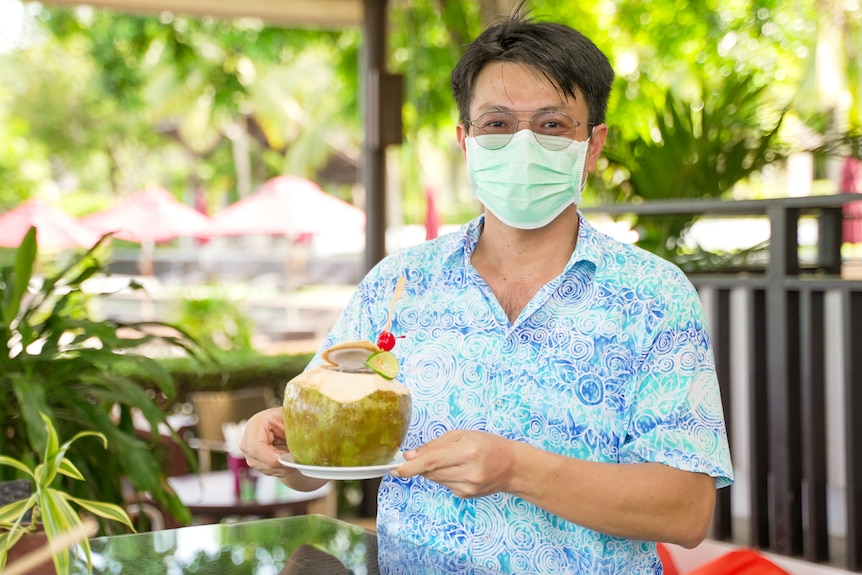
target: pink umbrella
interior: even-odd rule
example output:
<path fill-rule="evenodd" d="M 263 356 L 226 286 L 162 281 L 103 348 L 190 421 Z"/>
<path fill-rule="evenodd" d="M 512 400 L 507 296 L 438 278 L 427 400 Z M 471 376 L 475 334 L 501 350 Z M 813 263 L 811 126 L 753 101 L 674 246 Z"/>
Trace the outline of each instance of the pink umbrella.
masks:
<path fill-rule="evenodd" d="M 229 206 L 213 217 L 211 225 L 201 236 L 276 235 L 297 237 L 329 231 L 365 228 L 365 214 L 362 210 L 325 192 L 315 183 L 306 179 L 292 176 L 279 176 L 267 181 L 259 191 Z"/>
<path fill-rule="evenodd" d="M 100 235 L 82 226 L 71 216 L 62 211 L 38 199 L 34 199 L 25 202 L 12 210 L 0 215 L 0 246 L 7 247 L 18 247 L 26 234 L 33 225 L 37 228 L 37 243 L 39 247 L 51 249 L 90 248 L 97 242 Z"/>
<path fill-rule="evenodd" d="M 83 217 L 79 220 L 82 225 L 101 234 L 115 232 L 115 238 L 138 243 L 152 242 L 157 243 L 168 241 L 181 236 L 196 236 L 210 225 L 209 218 L 192 207 L 179 201 L 169 192 L 162 188 L 155 187 L 141 190 L 119 202 L 112 208 Z"/>

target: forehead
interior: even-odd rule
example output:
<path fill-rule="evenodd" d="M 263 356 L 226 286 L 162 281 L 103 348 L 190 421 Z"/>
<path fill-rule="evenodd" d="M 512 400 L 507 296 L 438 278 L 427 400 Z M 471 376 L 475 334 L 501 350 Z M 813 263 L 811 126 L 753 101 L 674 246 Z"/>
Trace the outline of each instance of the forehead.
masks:
<path fill-rule="evenodd" d="M 471 106 L 471 113 L 473 117 L 484 112 L 497 109 L 517 111 L 552 110 L 564 111 L 575 117 L 586 116 L 587 108 L 579 90 L 575 90 L 578 97 L 574 100 L 536 69 L 523 64 L 508 62 L 491 62 L 484 67 L 477 76 Z"/>

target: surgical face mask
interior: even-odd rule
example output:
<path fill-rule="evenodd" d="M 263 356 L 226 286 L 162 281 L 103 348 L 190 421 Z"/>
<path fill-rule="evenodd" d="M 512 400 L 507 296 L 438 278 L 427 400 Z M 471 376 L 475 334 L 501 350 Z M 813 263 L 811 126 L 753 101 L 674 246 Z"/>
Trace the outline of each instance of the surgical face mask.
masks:
<path fill-rule="evenodd" d="M 539 144 L 533 132 L 525 129 L 515 133 L 510 142 L 502 148 L 489 150 L 479 144 L 477 138 L 495 138 L 499 135 L 485 135 L 466 138 L 468 177 L 475 197 L 500 220 L 507 225 L 521 229 L 537 229 L 550 223 L 570 205 L 580 203 L 582 190 L 585 183 L 584 171 L 589 141 L 573 141 L 563 149 L 548 149 Z M 564 146 L 566 138 L 558 138 Z M 540 136 L 546 140 L 554 136 Z"/>

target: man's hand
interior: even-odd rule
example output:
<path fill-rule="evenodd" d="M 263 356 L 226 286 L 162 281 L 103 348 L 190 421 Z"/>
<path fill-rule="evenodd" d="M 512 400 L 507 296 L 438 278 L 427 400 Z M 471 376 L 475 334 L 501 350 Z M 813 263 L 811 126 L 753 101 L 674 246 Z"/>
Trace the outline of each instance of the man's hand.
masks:
<path fill-rule="evenodd" d="M 488 432 L 456 430 L 445 433 L 443 436 L 416 449 L 405 452 L 404 457 L 408 461 L 392 471 L 392 476 L 405 478 L 420 475 L 447 487 L 457 496 L 463 498 L 473 498 L 509 490 L 515 462 L 515 442 L 503 438 Z"/>
<path fill-rule="evenodd" d="M 258 413 L 248 420 L 244 433 L 239 446 L 246 457 L 246 461 L 250 467 L 265 474 L 279 478 L 284 483 L 297 490 L 308 491 L 316 489 L 325 484 L 325 480 L 307 478 L 293 469 L 287 468 L 278 461 L 280 456 L 289 452 L 285 438 L 283 412 L 282 407 L 274 407 Z"/>
<path fill-rule="evenodd" d="M 244 433 L 241 439 L 239 447 L 246 456 L 246 460 L 250 467 L 265 474 L 284 478 L 290 471 L 279 463 L 278 458 L 288 452 L 285 439 L 282 409 L 278 408 L 271 408 L 256 414 L 248 420 Z"/>

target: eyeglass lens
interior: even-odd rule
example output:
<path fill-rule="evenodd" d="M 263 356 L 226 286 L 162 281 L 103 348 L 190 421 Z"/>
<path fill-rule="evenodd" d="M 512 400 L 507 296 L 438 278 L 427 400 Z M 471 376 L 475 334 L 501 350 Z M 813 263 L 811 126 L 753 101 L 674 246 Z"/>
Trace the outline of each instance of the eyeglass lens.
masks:
<path fill-rule="evenodd" d="M 470 123 L 474 129 L 476 140 L 482 147 L 493 150 L 500 149 L 509 143 L 517 130 L 521 122 L 529 122 L 531 130 L 540 144 L 547 149 L 558 150 L 565 148 L 570 145 L 575 136 L 576 129 L 580 124 L 563 112 L 541 112 L 534 115 L 528 120 L 519 120 L 516 115 L 506 112 L 486 112 Z"/>

